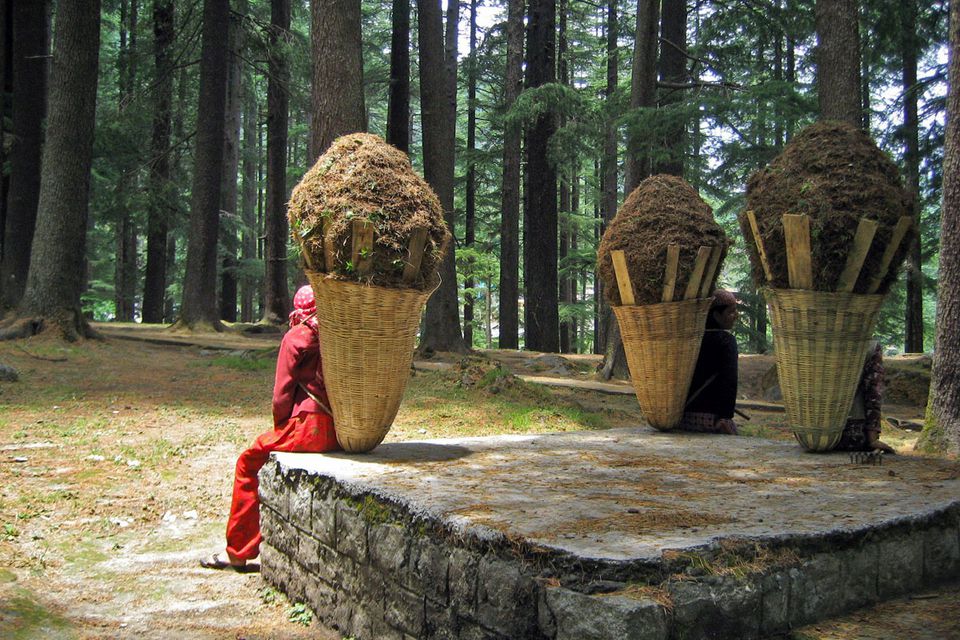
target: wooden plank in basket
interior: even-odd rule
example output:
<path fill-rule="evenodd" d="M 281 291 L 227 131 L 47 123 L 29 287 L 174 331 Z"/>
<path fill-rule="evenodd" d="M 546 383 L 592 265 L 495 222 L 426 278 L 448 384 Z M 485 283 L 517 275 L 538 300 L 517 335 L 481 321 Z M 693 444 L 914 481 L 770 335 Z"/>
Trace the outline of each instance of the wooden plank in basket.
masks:
<path fill-rule="evenodd" d="M 305 244 L 305 238 L 299 234 L 295 227 L 293 230 L 293 234 L 300 248 L 300 251 L 304 264 L 308 270 L 313 271 L 318 271 L 318 270 L 309 253 Z M 322 267 L 319 271 L 324 271 Z"/>
<path fill-rule="evenodd" d="M 362 276 L 368 275 L 372 268 L 373 262 L 373 243 L 374 229 L 373 225 L 370 221 L 363 219 L 356 219 L 352 221 L 352 251 L 351 260 L 355 267 L 358 274 Z"/>
<path fill-rule="evenodd" d="M 853 246 L 837 285 L 836 291 L 850 293 L 854 288 L 862 270 L 862 266 L 869 251 L 878 226 L 877 221 L 861 218 L 853 242 Z"/>
<path fill-rule="evenodd" d="M 711 253 L 711 247 L 706 246 L 699 247 L 693 270 L 690 276 L 684 295 L 684 300 L 694 299 L 698 296 L 702 279 Z"/>
<path fill-rule="evenodd" d="M 662 302 L 672 302 L 674 297 L 679 257 L 679 245 L 675 244 L 670 244 L 667 248 L 667 256 L 663 289 L 662 294 Z"/>
<path fill-rule="evenodd" d="M 413 282 L 419 271 L 421 264 L 428 233 L 427 228 L 420 228 L 415 230 L 411 236 L 408 247 L 408 252 L 409 256 L 406 262 L 402 276 L 403 282 L 408 283 Z"/>
<path fill-rule="evenodd" d="M 328 232 L 328 228 L 331 222 L 328 218 L 324 218 L 323 225 L 323 239 L 324 259 L 326 266 L 326 271 L 331 274 L 335 268 L 336 254 L 333 236 Z"/>
<path fill-rule="evenodd" d="M 878 290 L 889 268 L 891 262 L 913 221 L 911 217 L 907 216 L 903 216 L 898 221 L 893 231 L 890 241 L 885 250 L 882 256 L 880 265 L 869 284 L 867 293 L 873 294 Z"/>
<path fill-rule="evenodd" d="M 611 251 L 611 256 L 622 304 L 625 305 L 635 305 L 635 297 L 633 291 L 632 283 L 630 279 L 624 253 L 622 250 Z"/>
<path fill-rule="evenodd" d="M 702 281 L 698 298 L 706 298 L 710 293 L 710 289 L 716 273 L 723 250 L 723 245 L 718 245 L 712 248 L 710 260 Z"/>
<path fill-rule="evenodd" d="M 772 282 L 773 278 L 772 273 L 758 225 L 754 212 L 750 210 L 745 213 L 750 225 L 763 269 L 768 283 Z"/>
<path fill-rule="evenodd" d="M 813 290 L 813 284 L 809 219 L 808 215 L 784 214 L 782 218 L 783 222 L 787 257 L 789 286 L 794 289 Z"/>

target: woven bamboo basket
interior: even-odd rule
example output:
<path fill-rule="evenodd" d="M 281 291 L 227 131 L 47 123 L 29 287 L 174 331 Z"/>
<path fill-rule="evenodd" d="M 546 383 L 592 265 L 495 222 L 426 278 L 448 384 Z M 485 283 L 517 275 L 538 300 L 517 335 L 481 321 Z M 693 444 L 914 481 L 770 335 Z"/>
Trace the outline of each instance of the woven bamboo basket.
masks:
<path fill-rule="evenodd" d="M 397 413 L 410 373 L 415 341 L 423 307 L 433 290 L 395 289 L 338 280 L 326 277 L 324 273 L 308 271 L 307 275 L 315 293 L 322 357 L 322 368 L 334 418 L 338 442 L 347 452 L 364 452 L 372 450 L 384 439 Z"/>
<path fill-rule="evenodd" d="M 706 298 L 637 306 L 623 305 L 613 307 L 619 324 L 633 387 L 642 411 L 651 426 L 664 431 L 672 429 L 680 422 L 696 363 L 712 299 Z"/>
<path fill-rule="evenodd" d="M 868 343 L 872 335 L 878 311 L 884 299 L 884 295 L 875 295 L 773 288 L 764 290 L 770 310 L 778 375 L 788 420 L 798 441 L 809 451 L 829 451 L 838 443 L 848 416 L 861 373 Z"/>

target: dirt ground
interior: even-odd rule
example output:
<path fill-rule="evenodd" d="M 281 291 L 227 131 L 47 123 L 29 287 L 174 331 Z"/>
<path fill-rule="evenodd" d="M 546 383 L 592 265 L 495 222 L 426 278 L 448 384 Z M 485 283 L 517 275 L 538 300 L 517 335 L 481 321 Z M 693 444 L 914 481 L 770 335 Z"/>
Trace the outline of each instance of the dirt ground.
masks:
<path fill-rule="evenodd" d="M 275 335 L 256 338 L 212 336 L 206 347 L 188 344 L 206 339 L 185 339 L 178 345 L 112 338 L 70 345 L 44 338 L 0 344 L 0 362 L 18 369 L 18 382 L 0 382 L 0 638 L 154 638 L 335 639 L 341 636 L 311 620 L 310 611 L 273 590 L 255 573 L 215 572 L 199 568 L 197 558 L 221 546 L 236 456 L 254 437 L 269 426 Z M 638 424 L 640 413 L 633 396 L 531 385 L 506 376 L 490 375 L 491 364 L 480 359 L 439 371 L 416 371 L 389 440 L 501 433 L 600 429 Z M 796 638 L 960 638 L 960 590 L 959 586 L 862 612 L 794 633 Z M 597 357 L 490 352 L 506 369 L 526 374 L 591 379 Z M 754 412 L 751 428 L 759 436 L 790 439 L 780 412 Z M 913 435 L 903 431 L 897 444 L 908 453 Z M 916 635 L 895 632 L 911 625 Z"/>

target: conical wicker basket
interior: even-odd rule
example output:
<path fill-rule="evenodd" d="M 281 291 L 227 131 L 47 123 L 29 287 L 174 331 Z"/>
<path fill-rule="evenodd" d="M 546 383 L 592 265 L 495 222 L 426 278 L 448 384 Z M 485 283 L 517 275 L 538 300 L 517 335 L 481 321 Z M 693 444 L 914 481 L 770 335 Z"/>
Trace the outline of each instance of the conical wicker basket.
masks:
<path fill-rule="evenodd" d="M 872 335 L 877 314 L 884 299 L 884 295 L 874 295 L 787 289 L 765 289 L 765 295 L 770 309 L 778 375 L 788 420 L 798 441 L 809 451 L 829 451 L 838 443 L 847 419 L 862 370 L 868 342 Z"/>
<path fill-rule="evenodd" d="M 414 345 L 423 307 L 433 290 L 394 289 L 327 278 L 325 273 L 307 271 L 307 275 L 315 294 L 322 355 L 322 368 L 334 418 L 338 442 L 347 452 L 366 452 L 376 447 L 386 435 L 397 413 L 410 374 Z"/>
<path fill-rule="evenodd" d="M 641 408 L 650 425 L 660 430 L 670 430 L 680 423 L 705 328 L 706 317 L 711 305 L 711 298 L 637 306 L 625 305 L 612 307 L 618 320 L 633 386 Z"/>

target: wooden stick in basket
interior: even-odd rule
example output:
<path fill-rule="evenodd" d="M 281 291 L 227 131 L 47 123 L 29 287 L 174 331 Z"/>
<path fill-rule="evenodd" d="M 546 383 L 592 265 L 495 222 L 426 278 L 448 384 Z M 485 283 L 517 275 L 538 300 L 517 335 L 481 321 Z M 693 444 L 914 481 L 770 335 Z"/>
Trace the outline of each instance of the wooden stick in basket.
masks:
<path fill-rule="evenodd" d="M 869 285 L 867 293 L 873 294 L 878 290 L 882 281 L 886 275 L 894 255 L 897 251 L 906 234 L 913 222 L 912 218 L 908 216 L 904 216 L 899 219 L 894 229 L 889 243 L 881 259 L 881 263 Z"/>
<path fill-rule="evenodd" d="M 352 262 L 355 266 L 357 273 L 362 276 L 368 275 L 372 268 L 373 262 L 373 241 L 374 229 L 373 225 L 370 221 L 363 219 L 356 219 L 352 221 L 352 254 L 351 258 Z"/>
<path fill-rule="evenodd" d="M 773 281 L 773 277 L 757 221 L 753 211 L 749 210 L 745 214 L 750 225 L 763 269 L 768 283 Z"/>
<path fill-rule="evenodd" d="M 839 278 L 836 291 L 848 293 L 852 292 L 860 275 L 864 261 L 869 251 L 878 226 L 878 222 L 865 218 L 861 218 L 854 238 L 852 250 L 849 255 L 843 271 Z"/>
<path fill-rule="evenodd" d="M 323 243 L 324 255 L 326 266 L 326 271 L 331 274 L 335 268 L 336 253 L 333 238 L 328 232 L 328 227 L 330 224 L 330 220 L 325 217 L 323 223 Z"/>
<path fill-rule="evenodd" d="M 712 248 L 710 260 L 702 281 L 698 297 L 705 298 L 710 294 L 710 289 L 719 264 L 723 249 L 723 245 L 717 245 Z"/>
<path fill-rule="evenodd" d="M 635 297 L 633 291 L 632 283 L 630 279 L 623 250 L 614 250 L 610 252 L 620 295 L 622 305 L 635 305 Z"/>
<path fill-rule="evenodd" d="M 662 302 L 673 302 L 679 258 L 679 245 L 675 244 L 670 244 L 667 248 L 667 256 L 663 289 L 662 294 Z"/>
<path fill-rule="evenodd" d="M 408 247 L 408 251 L 409 257 L 405 264 L 402 279 L 404 283 L 411 283 L 415 279 L 421 264 L 428 233 L 427 228 L 419 228 L 414 231 L 411 236 Z"/>
<path fill-rule="evenodd" d="M 686 300 L 694 299 L 698 296 L 702 279 L 711 253 L 711 247 L 706 246 L 699 247 L 693 270 L 686 287 L 683 299 Z"/>
<path fill-rule="evenodd" d="M 787 256 L 789 284 L 790 288 L 809 290 L 813 289 L 809 219 L 807 215 L 784 214 L 782 218 L 783 222 Z"/>
<path fill-rule="evenodd" d="M 314 271 L 318 271 L 314 264 L 306 247 L 304 239 L 294 227 L 293 232 L 301 251 L 301 256 L 307 269 Z"/>

